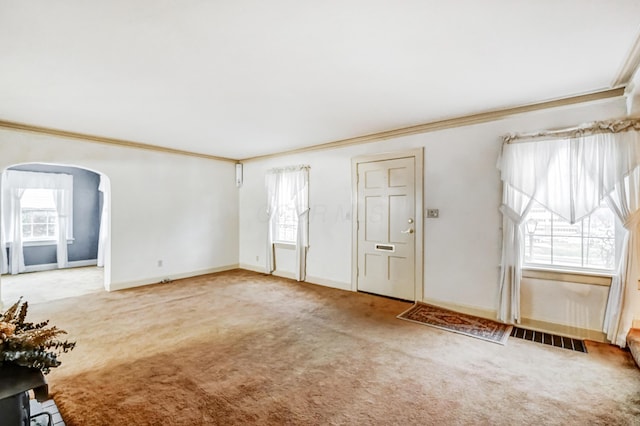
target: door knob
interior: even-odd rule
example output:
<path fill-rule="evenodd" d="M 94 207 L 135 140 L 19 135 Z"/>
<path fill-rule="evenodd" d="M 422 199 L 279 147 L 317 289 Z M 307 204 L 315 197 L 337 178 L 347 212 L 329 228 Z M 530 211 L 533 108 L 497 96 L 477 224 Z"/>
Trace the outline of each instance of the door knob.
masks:
<path fill-rule="evenodd" d="M 408 230 L 401 231 L 401 233 L 406 234 L 411 234 L 415 231 L 411 228 L 406 229 Z"/>

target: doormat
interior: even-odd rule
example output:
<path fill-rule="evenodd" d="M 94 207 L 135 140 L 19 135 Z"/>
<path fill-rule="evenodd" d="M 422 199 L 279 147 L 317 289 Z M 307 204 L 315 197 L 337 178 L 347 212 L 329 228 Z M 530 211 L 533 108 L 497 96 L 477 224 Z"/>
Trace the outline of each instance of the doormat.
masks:
<path fill-rule="evenodd" d="M 511 336 L 522 339 L 571 350 L 580 352 L 587 353 L 587 349 L 583 340 L 560 336 L 543 332 L 525 329 L 518 327 L 514 327 L 511 333 Z"/>
<path fill-rule="evenodd" d="M 457 333 L 499 344 L 506 344 L 513 326 L 482 318 L 473 316 L 422 303 L 416 303 L 416 304 L 396 317 L 401 319 Z"/>

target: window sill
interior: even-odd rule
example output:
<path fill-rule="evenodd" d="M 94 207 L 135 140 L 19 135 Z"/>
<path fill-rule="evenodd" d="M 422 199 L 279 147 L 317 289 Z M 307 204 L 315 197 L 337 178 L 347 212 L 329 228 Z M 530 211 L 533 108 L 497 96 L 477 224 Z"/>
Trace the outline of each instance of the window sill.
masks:
<path fill-rule="evenodd" d="M 44 246 L 58 245 L 57 244 L 57 240 L 32 240 L 30 241 L 23 241 L 23 247 Z M 67 239 L 67 244 L 73 244 L 74 239 Z"/>
<path fill-rule="evenodd" d="M 612 273 L 592 271 L 582 271 L 568 270 L 550 269 L 530 267 L 523 267 L 522 272 L 522 277 L 525 278 L 564 282 L 592 285 L 611 287 Z"/>
<path fill-rule="evenodd" d="M 295 250 L 296 246 L 296 244 L 292 242 L 289 242 L 278 241 L 274 242 L 274 248 L 279 248 L 286 249 Z"/>

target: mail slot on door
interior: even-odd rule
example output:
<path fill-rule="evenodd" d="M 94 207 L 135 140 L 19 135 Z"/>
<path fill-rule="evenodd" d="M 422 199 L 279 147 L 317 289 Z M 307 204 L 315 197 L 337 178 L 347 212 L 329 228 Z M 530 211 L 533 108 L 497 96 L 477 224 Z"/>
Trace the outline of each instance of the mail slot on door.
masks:
<path fill-rule="evenodd" d="M 375 247 L 376 250 L 380 251 L 393 252 L 395 251 L 395 247 L 394 245 L 386 244 L 376 244 Z"/>

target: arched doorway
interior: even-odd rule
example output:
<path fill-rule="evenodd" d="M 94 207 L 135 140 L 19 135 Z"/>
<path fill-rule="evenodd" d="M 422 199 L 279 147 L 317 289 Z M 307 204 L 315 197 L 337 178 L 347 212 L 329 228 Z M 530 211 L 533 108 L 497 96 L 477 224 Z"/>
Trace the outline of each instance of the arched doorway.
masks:
<path fill-rule="evenodd" d="M 0 176 L 2 194 L 0 204 L 0 245 L 3 249 L 0 266 L 3 275 L 0 279 L 0 305 L 12 303 L 23 293 L 28 294 L 34 300 L 25 299 L 33 303 L 66 297 L 71 297 L 90 292 L 108 289 L 110 281 L 110 180 L 105 174 L 82 166 L 45 163 L 23 163 L 7 167 Z M 72 182 L 71 195 L 62 191 L 56 185 L 62 185 L 62 176 Z M 55 285 L 46 281 L 55 281 Z"/>

